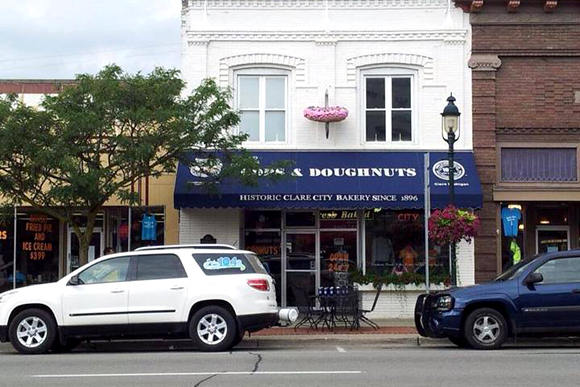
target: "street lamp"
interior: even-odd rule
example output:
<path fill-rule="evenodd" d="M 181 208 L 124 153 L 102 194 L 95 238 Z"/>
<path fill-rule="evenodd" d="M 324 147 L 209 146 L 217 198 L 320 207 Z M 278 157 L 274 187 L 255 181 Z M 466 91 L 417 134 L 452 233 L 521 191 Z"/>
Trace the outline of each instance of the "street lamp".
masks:
<path fill-rule="evenodd" d="M 453 206 L 455 205 L 454 191 L 454 179 L 455 175 L 454 158 L 454 143 L 459 139 L 460 133 L 460 113 L 457 107 L 454 103 L 456 100 L 452 94 L 447 98 L 448 104 L 441 113 L 442 119 L 442 138 L 449 144 L 448 153 L 448 165 L 449 187 L 449 204 Z M 451 282 L 452 286 L 457 286 L 456 273 L 456 246 L 454 242 L 450 246 L 450 262 Z"/>

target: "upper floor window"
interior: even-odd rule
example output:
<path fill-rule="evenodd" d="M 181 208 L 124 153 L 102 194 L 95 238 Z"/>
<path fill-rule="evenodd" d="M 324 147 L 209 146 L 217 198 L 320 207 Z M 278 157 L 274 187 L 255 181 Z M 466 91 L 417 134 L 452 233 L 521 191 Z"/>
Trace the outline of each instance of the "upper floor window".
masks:
<path fill-rule="evenodd" d="M 546 182 L 557 183 L 578 182 L 577 159 L 577 148 L 549 148 L 539 144 L 537 148 L 515 148 L 507 147 L 501 148 L 501 180 L 505 182 L 528 183 L 542 183 Z"/>
<path fill-rule="evenodd" d="M 248 141 L 264 143 L 286 142 L 287 100 L 287 75 L 273 72 L 272 74 L 264 74 L 256 75 L 248 73 L 242 73 L 237 75 L 237 102 L 241 118 L 239 129 L 241 133 L 245 133 L 249 135 Z"/>
<path fill-rule="evenodd" d="M 413 142 L 413 75 L 372 75 L 364 75 L 364 124 L 367 142 Z"/>

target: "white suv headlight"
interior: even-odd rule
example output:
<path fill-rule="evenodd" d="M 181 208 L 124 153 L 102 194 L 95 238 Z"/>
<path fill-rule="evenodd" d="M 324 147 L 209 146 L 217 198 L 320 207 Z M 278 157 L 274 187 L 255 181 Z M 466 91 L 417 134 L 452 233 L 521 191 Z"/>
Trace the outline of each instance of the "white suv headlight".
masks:
<path fill-rule="evenodd" d="M 15 289 L 14 291 L 10 291 L 0 294 L 0 303 L 6 302 L 7 300 L 15 294 L 18 292 Z"/>

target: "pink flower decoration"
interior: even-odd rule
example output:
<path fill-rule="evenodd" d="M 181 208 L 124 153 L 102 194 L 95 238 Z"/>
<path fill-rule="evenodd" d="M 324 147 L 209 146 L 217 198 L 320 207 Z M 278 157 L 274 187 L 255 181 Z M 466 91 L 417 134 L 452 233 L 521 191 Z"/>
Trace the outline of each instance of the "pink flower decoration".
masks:
<path fill-rule="evenodd" d="M 463 240 L 470 242 L 477 234 L 479 228 L 480 222 L 479 218 L 475 215 L 467 211 L 458 209 L 453 206 L 449 206 L 442 210 L 435 210 L 429 219 L 428 225 L 429 229 L 429 236 L 437 245 L 445 245 L 453 243 L 457 243 Z"/>
<path fill-rule="evenodd" d="M 324 107 L 316 106 L 310 106 L 305 109 L 303 113 L 305 118 L 313 121 L 322 122 L 338 122 L 346 119 L 349 113 L 347 109 L 343 107 L 337 106 Z"/>

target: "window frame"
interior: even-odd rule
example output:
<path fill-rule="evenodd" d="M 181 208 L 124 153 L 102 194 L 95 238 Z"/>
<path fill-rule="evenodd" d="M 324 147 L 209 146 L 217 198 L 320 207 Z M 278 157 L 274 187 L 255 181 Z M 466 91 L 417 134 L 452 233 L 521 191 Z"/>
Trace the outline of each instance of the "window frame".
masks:
<path fill-rule="evenodd" d="M 258 140 L 247 140 L 244 144 L 253 145 L 276 145 L 289 143 L 289 137 L 290 93 L 291 71 L 286 69 L 278 68 L 261 68 L 245 68 L 234 70 L 234 105 L 239 112 L 248 111 L 258 111 L 259 117 L 259 121 Z M 240 81 L 244 77 L 257 77 L 259 84 L 259 92 L 258 109 L 240 109 L 240 103 L 241 99 L 240 92 L 241 92 Z M 284 93 L 285 101 L 283 109 L 275 108 L 266 108 L 266 78 L 284 78 Z M 284 120 L 284 141 L 266 141 L 266 112 L 277 111 L 285 113 Z M 239 125 L 236 129 L 236 134 L 241 134 Z"/>
<path fill-rule="evenodd" d="M 375 68 L 361 69 L 359 74 L 360 86 L 360 103 L 361 141 L 362 145 L 381 148 L 386 145 L 394 147 L 405 147 L 418 144 L 418 117 L 419 95 L 418 91 L 419 85 L 419 71 L 413 68 L 397 67 L 377 67 Z M 366 136 L 366 115 L 367 111 L 383 111 L 387 112 L 385 120 L 385 141 L 367 141 Z M 392 141 L 392 111 L 408 111 L 411 111 L 411 141 Z M 385 79 L 385 109 L 378 108 L 367 109 L 367 101 L 366 97 L 367 85 L 367 78 L 380 78 Z M 411 101 L 410 108 L 392 108 L 392 78 L 410 78 L 410 84 Z"/>

